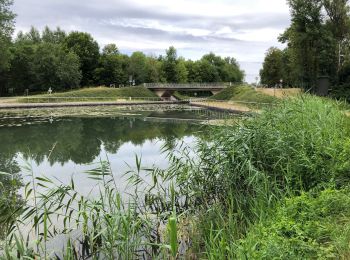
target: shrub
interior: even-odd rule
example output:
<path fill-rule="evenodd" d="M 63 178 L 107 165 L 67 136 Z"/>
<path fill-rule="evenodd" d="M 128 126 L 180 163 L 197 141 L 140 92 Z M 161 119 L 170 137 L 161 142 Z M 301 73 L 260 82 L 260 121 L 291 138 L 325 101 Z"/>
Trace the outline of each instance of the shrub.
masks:
<path fill-rule="evenodd" d="M 276 213 L 270 218 L 263 222 L 254 226 L 245 239 L 241 240 L 240 244 L 237 250 L 237 257 L 241 259 L 347 259 L 350 255 L 350 209 L 349 205 L 350 201 L 350 193 L 349 189 L 341 190 L 326 189 L 318 194 L 308 193 L 304 193 L 300 196 L 288 199 L 276 209 Z"/>

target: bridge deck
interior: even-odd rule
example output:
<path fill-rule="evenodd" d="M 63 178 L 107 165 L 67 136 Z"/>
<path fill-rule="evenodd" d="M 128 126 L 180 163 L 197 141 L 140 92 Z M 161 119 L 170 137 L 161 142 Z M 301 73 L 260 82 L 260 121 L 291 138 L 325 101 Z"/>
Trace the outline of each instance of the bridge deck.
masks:
<path fill-rule="evenodd" d="M 229 86 L 224 83 L 193 83 L 183 84 L 163 83 L 148 83 L 144 84 L 144 86 L 149 89 L 165 90 L 204 90 L 202 89 L 209 90 L 213 90 L 224 89 L 228 87 Z"/>

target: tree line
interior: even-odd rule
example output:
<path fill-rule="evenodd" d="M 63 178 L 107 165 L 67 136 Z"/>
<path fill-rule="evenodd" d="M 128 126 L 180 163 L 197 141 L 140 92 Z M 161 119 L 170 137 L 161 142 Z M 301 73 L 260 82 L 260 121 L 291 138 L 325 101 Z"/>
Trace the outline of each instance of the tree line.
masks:
<path fill-rule="evenodd" d="M 279 38 L 280 42 L 286 44 L 286 48 L 280 49 L 273 47 L 267 51 L 262 70 L 260 71 L 261 83 L 270 86 L 279 85 L 282 78 L 284 86 L 295 86 L 310 89 L 315 87 L 319 77 L 328 77 L 335 88 L 340 88 L 350 84 L 350 29 L 349 0 L 288 0 L 291 16 L 291 24 Z"/>
<path fill-rule="evenodd" d="M 86 86 L 114 85 L 118 86 L 130 84 L 131 78 L 133 84 L 160 82 L 179 83 L 204 82 L 243 82 L 244 73 L 235 59 L 230 57 L 223 58 L 212 53 L 207 54 L 197 61 L 187 60 L 177 55 L 177 50 L 173 47 L 169 47 L 164 55 L 157 56 L 153 55 L 148 56 L 138 51 L 133 53 L 129 56 L 120 52 L 116 44 L 108 44 L 101 49 L 96 40 L 88 33 L 75 31 L 67 33 L 59 28 L 55 29 L 46 28 L 41 32 L 33 27 L 28 33 L 20 32 L 13 40 L 11 37 L 13 33 L 15 16 L 10 9 L 12 0 L 0 0 L 0 31 L 1 35 L 0 42 L 0 94 L 6 94 L 9 89 L 21 94 L 28 89 L 30 92 L 45 91 L 50 87 L 56 90 L 62 90 Z"/>

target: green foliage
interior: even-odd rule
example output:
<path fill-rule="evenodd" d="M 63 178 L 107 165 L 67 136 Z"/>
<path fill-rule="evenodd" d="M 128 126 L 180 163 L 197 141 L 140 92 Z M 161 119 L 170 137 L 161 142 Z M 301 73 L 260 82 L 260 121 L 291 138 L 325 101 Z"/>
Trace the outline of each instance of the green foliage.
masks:
<path fill-rule="evenodd" d="M 211 97 L 210 99 L 217 100 L 225 100 L 229 101 L 230 100 L 235 101 L 250 102 L 263 103 L 268 104 L 277 102 L 277 98 L 255 91 L 253 87 L 242 85 L 240 86 L 232 86 L 225 89 L 219 93 Z"/>
<path fill-rule="evenodd" d="M 237 257 L 241 259 L 348 259 L 350 252 L 350 248 L 349 244 L 350 238 L 350 210 L 349 206 L 350 200 L 350 189 L 340 190 L 327 189 L 319 193 L 304 193 L 300 196 L 291 198 L 282 203 L 269 218 L 253 226 L 251 230 L 246 237 L 238 244 Z"/>
<path fill-rule="evenodd" d="M 45 91 L 50 87 L 54 87 L 58 89 L 65 89 L 70 87 L 73 88 L 79 86 L 82 76 L 82 75 L 79 69 L 80 66 L 79 59 L 76 54 L 72 52 L 68 52 L 59 45 L 47 43 L 44 43 L 37 46 L 33 59 L 32 63 L 35 79 L 35 84 L 32 88 Z"/>
<path fill-rule="evenodd" d="M 210 142 L 200 142 L 196 151 L 196 159 L 190 162 L 185 151 L 182 157 L 171 156 L 171 161 L 175 163 L 170 167 L 167 175 L 169 179 L 176 179 L 180 198 L 186 197 L 187 205 L 200 216 L 198 240 L 204 238 L 207 245 L 203 250 L 209 251 L 216 250 L 218 246 L 229 246 L 236 239 L 244 235 L 249 228 L 250 224 L 268 217 L 271 210 L 278 201 L 286 196 L 293 196 L 298 195 L 303 191 L 330 186 L 341 186 L 349 183 L 350 165 L 348 159 L 350 155 L 350 133 L 347 117 L 338 109 L 338 103 L 306 95 L 301 97 L 285 100 L 259 116 L 246 120 L 237 125 L 212 131 Z M 228 253 L 224 248 L 224 253 L 233 254 L 232 244 Z M 210 242 L 214 237 L 216 242 Z"/>
<path fill-rule="evenodd" d="M 120 53 L 115 44 L 107 44 L 100 53 L 98 44 L 90 34 L 81 32 L 72 32 L 68 34 L 58 27 L 54 31 L 47 27 L 41 32 L 33 27 L 26 33 L 19 32 L 12 45 L 8 36 L 7 45 L 3 48 L 6 58 L 0 59 L 0 63 L 4 62 L 6 70 L 0 74 L 0 94 L 4 93 L 6 89 L 13 89 L 15 94 L 24 94 L 28 88 L 30 93 L 45 91 L 50 87 L 57 90 L 72 89 L 81 86 L 113 85 L 118 86 L 130 85 L 130 75 L 136 84 L 164 82 L 175 83 L 200 82 L 242 82 L 244 74 L 236 60 L 230 57 L 222 58 L 211 53 L 203 56 L 202 60 L 194 62 L 177 56 L 177 51 L 173 46 L 166 50 L 166 57 L 147 56 L 141 52 L 135 52 L 130 56 Z M 3 12 L 9 12 L 5 18 L 13 17 L 6 6 Z M 11 21 L 6 21 L 6 30 L 10 30 Z M 11 5 L 10 1 L 3 0 L 6 5 Z M 0 37 L 0 45 L 2 41 Z"/>
<path fill-rule="evenodd" d="M 99 60 L 98 68 L 95 69 L 94 74 L 94 79 L 97 84 L 102 85 L 109 86 L 113 84 L 117 86 L 128 84 L 129 77 L 126 69 L 128 66 L 129 57 L 125 55 L 120 54 L 117 50 L 107 50 L 105 49 Z"/>
<path fill-rule="evenodd" d="M 262 70 L 260 72 L 261 83 L 265 85 L 274 87 L 275 86 L 280 84 L 280 80 L 284 78 L 283 67 L 283 52 L 277 48 L 272 47 L 267 51 Z"/>
<path fill-rule="evenodd" d="M 98 64 L 99 54 L 99 46 L 97 42 L 93 38 L 90 34 L 86 33 L 78 32 L 71 32 L 65 39 L 65 45 L 68 49 L 72 51 L 79 57 L 80 63 L 80 68 L 82 72 L 82 85 L 85 86 L 93 84 L 93 73 L 96 68 Z"/>
<path fill-rule="evenodd" d="M 282 52 L 275 49 L 272 53 L 271 49 L 267 53 L 263 70 L 261 72 L 262 83 L 272 86 L 276 84 L 277 77 L 283 78 L 286 85 L 291 86 L 297 86 L 308 89 L 317 87 L 317 80 L 319 76 L 329 76 L 332 82 L 336 85 L 341 85 L 347 77 L 348 73 L 345 69 L 349 59 L 349 50 L 347 43 L 349 36 L 350 25 L 348 0 L 314 0 L 310 1 L 300 0 L 289 0 L 288 3 L 290 7 L 291 17 L 291 25 L 278 39 L 283 43 L 287 43 L 287 47 Z"/>
<path fill-rule="evenodd" d="M 142 169 L 140 159 L 136 156 L 136 170 L 127 173 L 129 182 L 135 191 L 135 204 L 123 204 L 115 185 L 115 180 L 108 163 L 102 161 L 100 166 L 87 172 L 88 177 L 98 182 L 100 192 L 97 197 L 84 197 L 76 192 L 74 180 L 69 184 L 57 184 L 45 176 L 34 178 L 34 189 L 29 184 L 25 189 L 25 195 L 35 193 L 35 187 L 47 188 L 37 198 L 37 206 L 25 205 L 18 221 L 32 221 L 34 230 L 39 238 L 41 251 L 33 250 L 16 239 L 16 229 L 11 230 L 8 243 L 3 253 L 37 254 L 46 257 L 46 243 L 54 234 L 69 233 L 73 229 L 83 230 L 83 244 L 89 246 L 91 257 L 103 254 L 110 258 L 137 258 L 136 252 L 143 252 L 150 258 L 165 258 L 179 254 L 176 242 L 184 231 L 178 217 L 191 220 L 190 230 L 189 245 L 192 253 L 198 258 L 213 259 L 288 259 L 347 258 L 349 254 L 350 225 L 350 192 L 347 188 L 350 176 L 350 135 L 349 120 L 339 108 L 339 103 L 308 95 L 303 96 L 284 100 L 260 115 L 241 120 L 238 124 L 221 128 L 213 128 L 207 140 L 200 140 L 194 150 L 181 144 L 176 149 L 171 142 L 164 149 L 170 162 L 169 169 Z M 44 226 L 54 220 L 61 225 Z M 168 228 L 164 233 L 161 227 Z M 68 251 L 67 255 L 75 253 Z"/>
<path fill-rule="evenodd" d="M 14 1 L 10 0 L 0 0 L 0 95 L 5 91 L 5 87 L 7 82 L 6 73 L 8 69 L 11 56 L 10 55 L 11 38 L 14 28 L 14 20 L 15 16 L 11 10 L 11 7 Z"/>
<path fill-rule="evenodd" d="M 25 89 L 46 91 L 50 87 L 57 89 L 62 89 L 71 88 L 79 86 L 81 78 L 80 66 L 78 57 L 72 52 L 65 50 L 62 46 L 57 44 L 44 42 L 34 45 L 26 41 L 20 41 L 15 44 L 11 50 L 14 57 L 11 62 L 11 69 L 9 77 L 11 78 L 10 87 L 15 88 L 23 93 Z"/>
<path fill-rule="evenodd" d="M 141 52 L 134 52 L 131 56 L 129 62 L 129 70 L 128 68 L 129 76 L 130 74 L 133 78 L 133 79 L 137 85 L 145 82 L 146 81 L 147 71 L 147 61 L 146 55 Z"/>

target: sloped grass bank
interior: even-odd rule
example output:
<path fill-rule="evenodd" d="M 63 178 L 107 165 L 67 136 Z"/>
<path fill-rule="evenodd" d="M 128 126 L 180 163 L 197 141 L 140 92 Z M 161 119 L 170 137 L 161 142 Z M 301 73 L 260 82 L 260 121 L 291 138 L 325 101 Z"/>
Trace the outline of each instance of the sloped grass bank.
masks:
<path fill-rule="evenodd" d="M 225 89 L 219 93 L 211 97 L 210 99 L 215 100 L 237 101 L 242 102 L 249 102 L 264 103 L 268 104 L 276 102 L 278 99 L 269 95 L 259 92 L 255 91 L 254 88 L 251 87 L 247 85 L 243 85 L 239 86 L 232 86 Z"/>
<path fill-rule="evenodd" d="M 48 102 L 49 99 L 55 102 L 65 102 L 94 101 L 105 101 L 114 100 L 118 98 L 145 98 L 145 99 L 149 98 L 155 100 L 159 99 L 156 94 L 149 90 L 143 87 L 133 87 L 117 88 L 97 87 L 92 88 L 83 88 L 78 90 L 74 90 L 66 92 L 54 93 L 50 95 L 46 94 L 42 95 L 36 95 L 18 99 L 19 102 L 28 102 L 33 103 L 37 102 L 39 103 L 44 102 Z"/>

